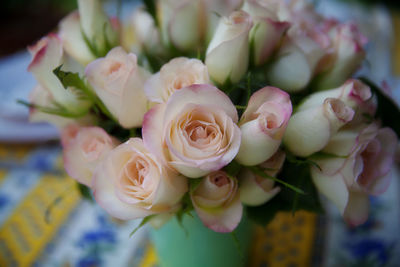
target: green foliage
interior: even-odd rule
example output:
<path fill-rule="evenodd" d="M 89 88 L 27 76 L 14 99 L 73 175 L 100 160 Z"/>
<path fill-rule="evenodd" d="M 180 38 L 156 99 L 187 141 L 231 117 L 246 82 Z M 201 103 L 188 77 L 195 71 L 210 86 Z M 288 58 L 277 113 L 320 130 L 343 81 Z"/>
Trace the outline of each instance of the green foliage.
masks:
<path fill-rule="evenodd" d="M 229 176 L 233 177 L 237 177 L 237 176 L 242 168 L 242 164 L 241 166 L 238 162 L 235 161 L 232 161 L 232 162 L 223 168 L 223 169 Z"/>
<path fill-rule="evenodd" d="M 286 160 L 281 172 L 278 176 L 278 179 L 283 180 L 287 183 L 300 188 L 306 194 L 300 194 L 287 187 L 282 187 L 280 193 L 271 200 L 263 205 L 255 207 L 247 207 L 247 214 L 252 220 L 262 225 L 268 224 L 275 216 L 277 212 L 282 211 L 295 212 L 299 210 L 306 210 L 314 212 L 322 213 L 323 209 L 319 200 L 319 197 L 316 189 L 312 182 L 310 172 L 310 165 L 307 161 L 294 163 Z"/>
<path fill-rule="evenodd" d="M 386 126 L 392 128 L 396 132 L 397 136 L 400 136 L 400 108 L 397 103 L 380 88 L 374 83 L 367 78 L 363 77 L 358 78 L 370 87 L 373 93 L 377 97 L 378 103 L 377 111 L 375 117 L 375 118 L 380 120 L 382 122 L 382 126 Z"/>
<path fill-rule="evenodd" d="M 265 173 L 266 170 L 264 168 L 257 166 L 248 166 L 247 168 L 251 170 L 255 175 L 268 179 L 270 179 L 276 182 L 281 184 L 297 193 L 301 194 L 305 194 L 303 190 L 278 178 L 271 176 Z"/>
<path fill-rule="evenodd" d="M 63 65 L 60 65 L 53 70 L 53 72 L 57 77 L 60 81 L 65 89 L 69 87 L 74 87 L 79 89 L 83 91 L 87 90 L 87 88 L 85 84 L 80 77 L 78 73 L 66 72 L 61 70 L 61 69 Z"/>
<path fill-rule="evenodd" d="M 151 215 L 149 216 L 148 216 L 142 219 L 141 223 L 134 229 L 133 230 L 130 234 L 129 237 L 132 237 L 139 229 L 145 225 L 155 216 L 157 215 Z"/>
<path fill-rule="evenodd" d="M 119 124 L 118 122 L 106 118 L 99 120 L 98 126 L 102 128 L 110 135 L 114 137 L 115 137 L 122 142 L 128 141 L 127 140 L 131 137 L 139 137 L 140 133 L 139 129 L 130 129 L 132 130 L 122 128 Z"/>
<path fill-rule="evenodd" d="M 72 112 L 68 110 L 63 106 L 54 101 L 53 103 L 54 107 L 47 107 L 27 102 L 23 100 L 19 99 L 18 101 L 17 99 L 17 103 L 21 104 L 29 108 L 37 109 L 38 111 L 49 114 L 68 118 L 76 119 L 84 116 L 88 113 L 87 111 L 77 112 Z"/>
<path fill-rule="evenodd" d="M 66 72 L 61 69 L 63 65 L 61 65 L 53 70 L 53 72 L 61 82 L 65 89 L 72 87 L 76 89 L 83 97 L 88 99 L 93 102 L 100 111 L 106 116 L 115 122 L 116 120 L 103 103 L 94 92 L 84 81 L 79 75 L 78 73 Z"/>
<path fill-rule="evenodd" d="M 94 201 L 92 196 L 91 191 L 89 187 L 83 184 L 77 183 L 76 184 L 76 185 L 81 195 L 84 199 L 92 202 Z"/>

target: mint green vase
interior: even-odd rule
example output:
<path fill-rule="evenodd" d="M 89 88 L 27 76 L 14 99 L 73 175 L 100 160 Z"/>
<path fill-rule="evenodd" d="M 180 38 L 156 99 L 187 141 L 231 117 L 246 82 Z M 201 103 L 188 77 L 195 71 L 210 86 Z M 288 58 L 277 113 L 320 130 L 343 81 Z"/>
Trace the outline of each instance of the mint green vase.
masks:
<path fill-rule="evenodd" d="M 152 229 L 151 236 L 153 243 L 155 247 L 160 267 L 245 267 L 253 233 L 253 226 L 244 215 L 241 222 L 235 232 L 237 238 L 236 242 L 232 234 L 228 233 L 217 233 L 205 227 L 197 217 L 183 216 L 183 227 L 179 225 L 176 216 L 159 229 Z"/>

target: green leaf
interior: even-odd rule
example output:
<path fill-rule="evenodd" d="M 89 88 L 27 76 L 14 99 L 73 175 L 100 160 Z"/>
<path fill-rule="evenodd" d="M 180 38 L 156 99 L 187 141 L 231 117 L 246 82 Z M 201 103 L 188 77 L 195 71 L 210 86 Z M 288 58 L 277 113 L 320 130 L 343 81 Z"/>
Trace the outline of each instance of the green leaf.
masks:
<path fill-rule="evenodd" d="M 78 73 L 66 72 L 61 70 L 61 69 L 63 65 L 60 65 L 53 70 L 53 72 L 57 77 L 60 81 L 65 89 L 67 89 L 69 87 L 75 87 L 82 90 L 87 87 L 86 86 L 84 82 L 83 82 Z"/>
<path fill-rule="evenodd" d="M 378 101 L 378 105 L 377 110 L 375 117 L 380 119 L 383 125 L 392 128 L 396 132 L 397 136 L 400 136 L 400 109 L 399 105 L 378 86 L 367 78 L 365 77 L 360 77 L 359 79 L 370 87 L 372 91 L 376 96 Z"/>
<path fill-rule="evenodd" d="M 264 172 L 267 171 L 263 168 L 258 166 L 248 166 L 247 168 L 251 170 L 255 175 L 260 176 L 264 178 L 270 179 L 287 187 L 288 188 L 289 188 L 297 193 L 301 194 L 305 194 L 305 192 L 301 189 L 286 182 L 280 179 L 269 175 Z"/>
<path fill-rule="evenodd" d="M 16 101 L 16 102 L 29 108 L 33 108 L 38 110 L 41 112 L 49 114 L 68 118 L 72 118 L 76 119 L 84 116 L 89 112 L 87 111 L 79 112 L 75 113 L 71 112 L 62 106 L 55 102 L 53 104 L 57 107 L 51 108 L 53 107 L 46 107 L 31 103 L 27 102 L 23 100 L 20 99 Z"/>
<path fill-rule="evenodd" d="M 129 237 L 132 237 L 137 231 L 151 220 L 155 215 L 152 215 L 148 216 L 142 219 L 141 223 L 134 229 L 133 230 L 130 234 Z"/>
<path fill-rule="evenodd" d="M 309 158 L 303 158 L 297 157 L 292 154 L 288 151 L 284 151 L 286 152 L 286 157 L 287 161 L 288 161 L 294 164 L 301 165 L 309 165 L 313 166 L 322 171 L 321 167 L 315 162 Z"/>
<path fill-rule="evenodd" d="M 76 184 L 76 185 L 81 195 L 84 199 L 89 201 L 94 202 L 91 192 L 90 188 L 87 186 L 83 184 L 77 183 Z"/>
<path fill-rule="evenodd" d="M 80 77 L 78 73 L 67 72 L 62 70 L 61 69 L 63 65 L 60 65 L 53 70 L 53 72 L 60 81 L 66 90 L 69 87 L 73 87 L 86 97 L 88 99 L 92 101 L 99 109 L 105 115 L 114 121 L 116 120 L 103 103 L 94 92 Z"/>
<path fill-rule="evenodd" d="M 309 164 L 298 164 L 286 161 L 281 172 L 278 176 L 279 180 L 284 180 L 288 183 L 300 187 L 306 194 L 298 194 L 289 188 L 285 187 L 282 188 L 280 193 L 271 200 L 263 205 L 255 207 L 247 207 L 247 215 L 255 222 L 265 226 L 267 224 L 273 219 L 278 212 L 283 211 L 291 212 L 293 213 L 299 210 L 305 210 L 313 212 L 322 213 L 323 209 L 319 199 L 318 193 L 312 181 L 310 173 L 310 168 Z"/>
<path fill-rule="evenodd" d="M 189 179 L 189 191 L 190 193 L 194 191 L 200 184 L 204 178 L 197 178 L 195 179 Z"/>
<path fill-rule="evenodd" d="M 238 162 L 234 161 L 233 161 L 222 169 L 229 175 L 233 177 L 237 177 L 238 174 L 242 168 L 242 164 L 241 166 Z"/>
<path fill-rule="evenodd" d="M 241 260 L 243 264 L 245 264 L 245 260 L 246 260 L 243 253 L 241 245 L 236 233 L 236 228 L 234 231 L 230 232 L 230 234 L 234 243 Z"/>

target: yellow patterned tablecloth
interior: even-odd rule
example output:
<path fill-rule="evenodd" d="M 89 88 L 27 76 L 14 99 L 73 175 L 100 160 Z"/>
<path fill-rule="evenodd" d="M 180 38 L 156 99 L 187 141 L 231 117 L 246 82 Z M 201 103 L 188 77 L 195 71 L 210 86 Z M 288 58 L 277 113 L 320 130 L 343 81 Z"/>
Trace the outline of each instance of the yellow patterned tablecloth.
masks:
<path fill-rule="evenodd" d="M 35 171 L 30 168 L 38 168 L 36 182 L 26 188 L 15 206 L 0 223 L 0 266 L 31 266 L 38 262 L 44 262 L 43 255 L 49 243 L 62 242 L 63 234 L 59 232 L 61 228 L 79 218 L 68 219 L 80 202 L 81 198 L 73 180 L 67 177 L 60 168 L 60 161 L 59 150 L 50 150 L 47 156 L 46 151 L 38 154 L 38 147 L 32 146 L 22 146 L 0 145 L 0 195 L 3 184 L 14 175 L 24 168 L 31 174 Z M 272 223 L 265 228 L 257 228 L 251 253 L 249 266 L 253 267 L 264 266 L 310 266 L 314 241 L 317 216 L 304 212 L 298 212 L 295 217 L 288 213 L 280 213 Z M 143 254 L 138 265 L 143 267 L 156 266 L 157 257 L 150 242 L 145 242 Z M 13 190 L 23 189 L 22 187 L 14 187 Z M 0 220 L 2 215 L 0 206 Z M 139 262 L 138 257 L 134 261 Z"/>

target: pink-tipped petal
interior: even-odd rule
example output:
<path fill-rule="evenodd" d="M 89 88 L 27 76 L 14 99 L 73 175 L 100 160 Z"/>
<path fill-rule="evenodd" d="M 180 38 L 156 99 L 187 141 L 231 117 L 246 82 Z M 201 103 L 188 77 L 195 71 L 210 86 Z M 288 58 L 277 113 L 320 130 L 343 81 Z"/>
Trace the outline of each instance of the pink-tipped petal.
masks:
<path fill-rule="evenodd" d="M 349 225 L 353 227 L 358 226 L 366 222 L 368 218 L 369 208 L 369 202 L 368 195 L 364 193 L 354 192 L 350 192 L 349 196 L 349 200 L 343 215 L 345 220 Z"/>
<path fill-rule="evenodd" d="M 231 232 L 237 227 L 241 220 L 243 211 L 243 207 L 238 193 L 232 201 L 229 206 L 216 210 L 211 209 L 209 210 L 199 207 L 196 202 L 192 200 L 196 211 L 200 219 L 206 227 L 211 229 L 216 232 L 225 233 Z"/>
<path fill-rule="evenodd" d="M 220 108 L 225 111 L 228 116 L 230 116 L 235 123 L 238 121 L 238 116 L 237 111 L 235 107 L 230 99 L 227 95 L 217 88 L 211 85 L 207 84 L 195 84 L 182 89 L 174 93 L 170 98 L 167 103 L 167 108 L 165 112 L 165 116 L 164 121 L 170 121 L 177 115 L 184 104 L 192 103 L 199 105 L 212 105 Z"/>

